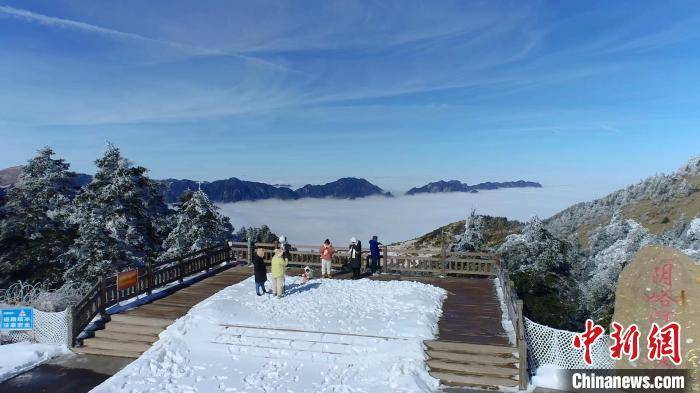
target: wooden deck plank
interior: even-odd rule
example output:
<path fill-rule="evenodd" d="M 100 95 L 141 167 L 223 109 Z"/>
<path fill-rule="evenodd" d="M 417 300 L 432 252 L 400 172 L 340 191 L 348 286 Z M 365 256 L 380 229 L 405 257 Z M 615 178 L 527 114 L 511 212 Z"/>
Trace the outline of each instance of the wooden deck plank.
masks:
<path fill-rule="evenodd" d="M 438 323 L 438 339 L 442 340 L 482 345 L 491 345 L 510 346 L 507 334 L 501 324 L 502 314 L 493 279 L 482 277 L 477 278 L 469 277 L 417 277 L 390 275 L 371 276 L 374 280 L 403 280 L 420 282 L 440 287 L 446 290 L 448 294 L 443 304 L 441 317 Z"/>

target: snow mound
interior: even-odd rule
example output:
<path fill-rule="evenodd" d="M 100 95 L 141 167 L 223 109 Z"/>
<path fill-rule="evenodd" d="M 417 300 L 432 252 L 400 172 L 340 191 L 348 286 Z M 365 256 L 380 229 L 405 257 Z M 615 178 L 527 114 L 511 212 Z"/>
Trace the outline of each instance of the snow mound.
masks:
<path fill-rule="evenodd" d="M 288 277 L 286 296 L 278 300 L 271 295 L 255 296 L 252 278 L 224 289 L 196 306 L 162 333 L 159 341 L 140 358 L 93 390 L 93 392 L 242 392 L 409 392 L 432 391 L 438 387 L 439 382 L 428 375 L 424 360 L 423 340 L 434 338 L 443 300 L 446 294 L 443 289 L 420 283 L 404 281 L 340 280 L 317 279 L 301 285 L 296 282 L 297 278 Z"/>
<path fill-rule="evenodd" d="M 64 346 L 50 345 L 46 344 L 23 342 L 0 345 L 0 382 L 7 380 L 36 366 L 56 356 L 69 353 L 68 348 Z"/>
<path fill-rule="evenodd" d="M 532 378 L 531 382 L 531 386 L 534 386 L 543 388 L 560 390 L 565 391 L 569 388 L 569 384 L 562 372 L 564 370 L 557 366 L 549 364 L 544 364 L 537 368 L 535 374 Z"/>

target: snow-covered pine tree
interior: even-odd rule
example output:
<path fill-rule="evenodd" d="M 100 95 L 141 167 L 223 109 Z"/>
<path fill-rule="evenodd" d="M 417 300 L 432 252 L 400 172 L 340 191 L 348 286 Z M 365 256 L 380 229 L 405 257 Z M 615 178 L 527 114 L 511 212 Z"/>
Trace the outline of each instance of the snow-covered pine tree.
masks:
<path fill-rule="evenodd" d="M 519 296 L 523 299 L 527 316 L 536 321 L 556 328 L 574 330 L 578 328 L 580 309 L 579 272 L 572 266 L 578 262 L 578 251 L 574 245 L 551 234 L 539 218 L 535 217 L 524 227 L 522 234 L 511 234 L 497 250 L 507 265 Z"/>
<path fill-rule="evenodd" d="M 465 224 L 465 232 L 461 235 L 453 248 L 456 251 L 481 251 L 484 241 L 482 226 L 483 226 L 483 216 L 475 214 L 477 210 L 473 209 L 467 218 Z"/>
<path fill-rule="evenodd" d="M 174 218 L 175 226 L 163 243 L 164 253 L 160 255 L 159 260 L 169 260 L 185 254 L 221 244 L 232 239 L 233 228 L 228 217 L 219 213 L 218 208 L 212 203 L 202 189 L 193 192 L 188 190 L 180 198 L 177 212 Z"/>
<path fill-rule="evenodd" d="M 235 233 L 234 238 L 235 241 L 244 242 L 251 238 L 255 243 L 273 243 L 278 241 L 278 236 L 274 233 L 271 230 L 268 226 L 263 224 L 260 228 L 252 227 L 242 227 Z"/>
<path fill-rule="evenodd" d="M 70 268 L 64 273 L 67 281 L 95 281 L 100 274 L 112 274 L 117 270 L 155 260 L 160 253 L 163 240 L 169 232 L 169 210 L 164 201 L 160 184 L 148 178 L 145 174 L 148 170 L 139 166 L 134 166 L 122 156 L 118 148 L 109 143 L 103 157 L 96 160 L 97 172 L 92 180 L 74 200 L 71 210 L 71 220 L 79 226 L 78 236 L 68 252 L 62 256 Z"/>
<path fill-rule="evenodd" d="M 17 181 L 8 191 L 3 209 L 3 218 L 0 222 L 0 283 L 12 280 L 45 280 L 52 286 L 61 283 L 61 265 L 56 258 L 66 251 L 73 241 L 74 229 L 67 222 L 65 209 L 75 195 L 76 191 L 72 181 L 75 174 L 69 171 L 69 164 L 62 159 L 53 159 L 54 151 L 48 146 L 38 151 L 37 155 L 28 161 Z"/>

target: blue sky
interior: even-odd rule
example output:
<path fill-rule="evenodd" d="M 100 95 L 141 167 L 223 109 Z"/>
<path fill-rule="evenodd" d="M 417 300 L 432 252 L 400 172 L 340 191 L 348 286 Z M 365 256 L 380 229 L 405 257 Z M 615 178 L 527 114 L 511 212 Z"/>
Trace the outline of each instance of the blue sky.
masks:
<path fill-rule="evenodd" d="M 342 176 L 365 177 L 389 189 L 406 188 L 433 180 L 453 178 L 469 182 L 529 179 L 552 185 L 586 182 L 619 187 L 654 173 L 673 170 L 700 150 L 700 2 L 600 2 L 388 1 L 368 2 L 190 1 L 0 1 L 0 167 L 21 164 L 44 144 L 49 144 L 78 171 L 93 172 L 93 160 L 104 150 L 105 140 L 114 141 L 132 161 L 150 168 L 152 176 L 211 180 L 233 176 L 254 180 L 298 183 L 327 181 Z"/>

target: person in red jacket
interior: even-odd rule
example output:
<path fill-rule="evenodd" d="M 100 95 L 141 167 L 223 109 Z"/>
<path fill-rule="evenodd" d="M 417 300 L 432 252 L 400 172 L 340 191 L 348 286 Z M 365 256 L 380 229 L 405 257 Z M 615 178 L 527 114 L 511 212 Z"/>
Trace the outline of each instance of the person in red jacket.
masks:
<path fill-rule="evenodd" d="M 329 239 L 326 239 L 322 245 L 319 250 L 321 261 L 322 278 L 330 278 L 331 274 L 331 264 L 332 260 L 335 250 L 331 243 Z"/>

